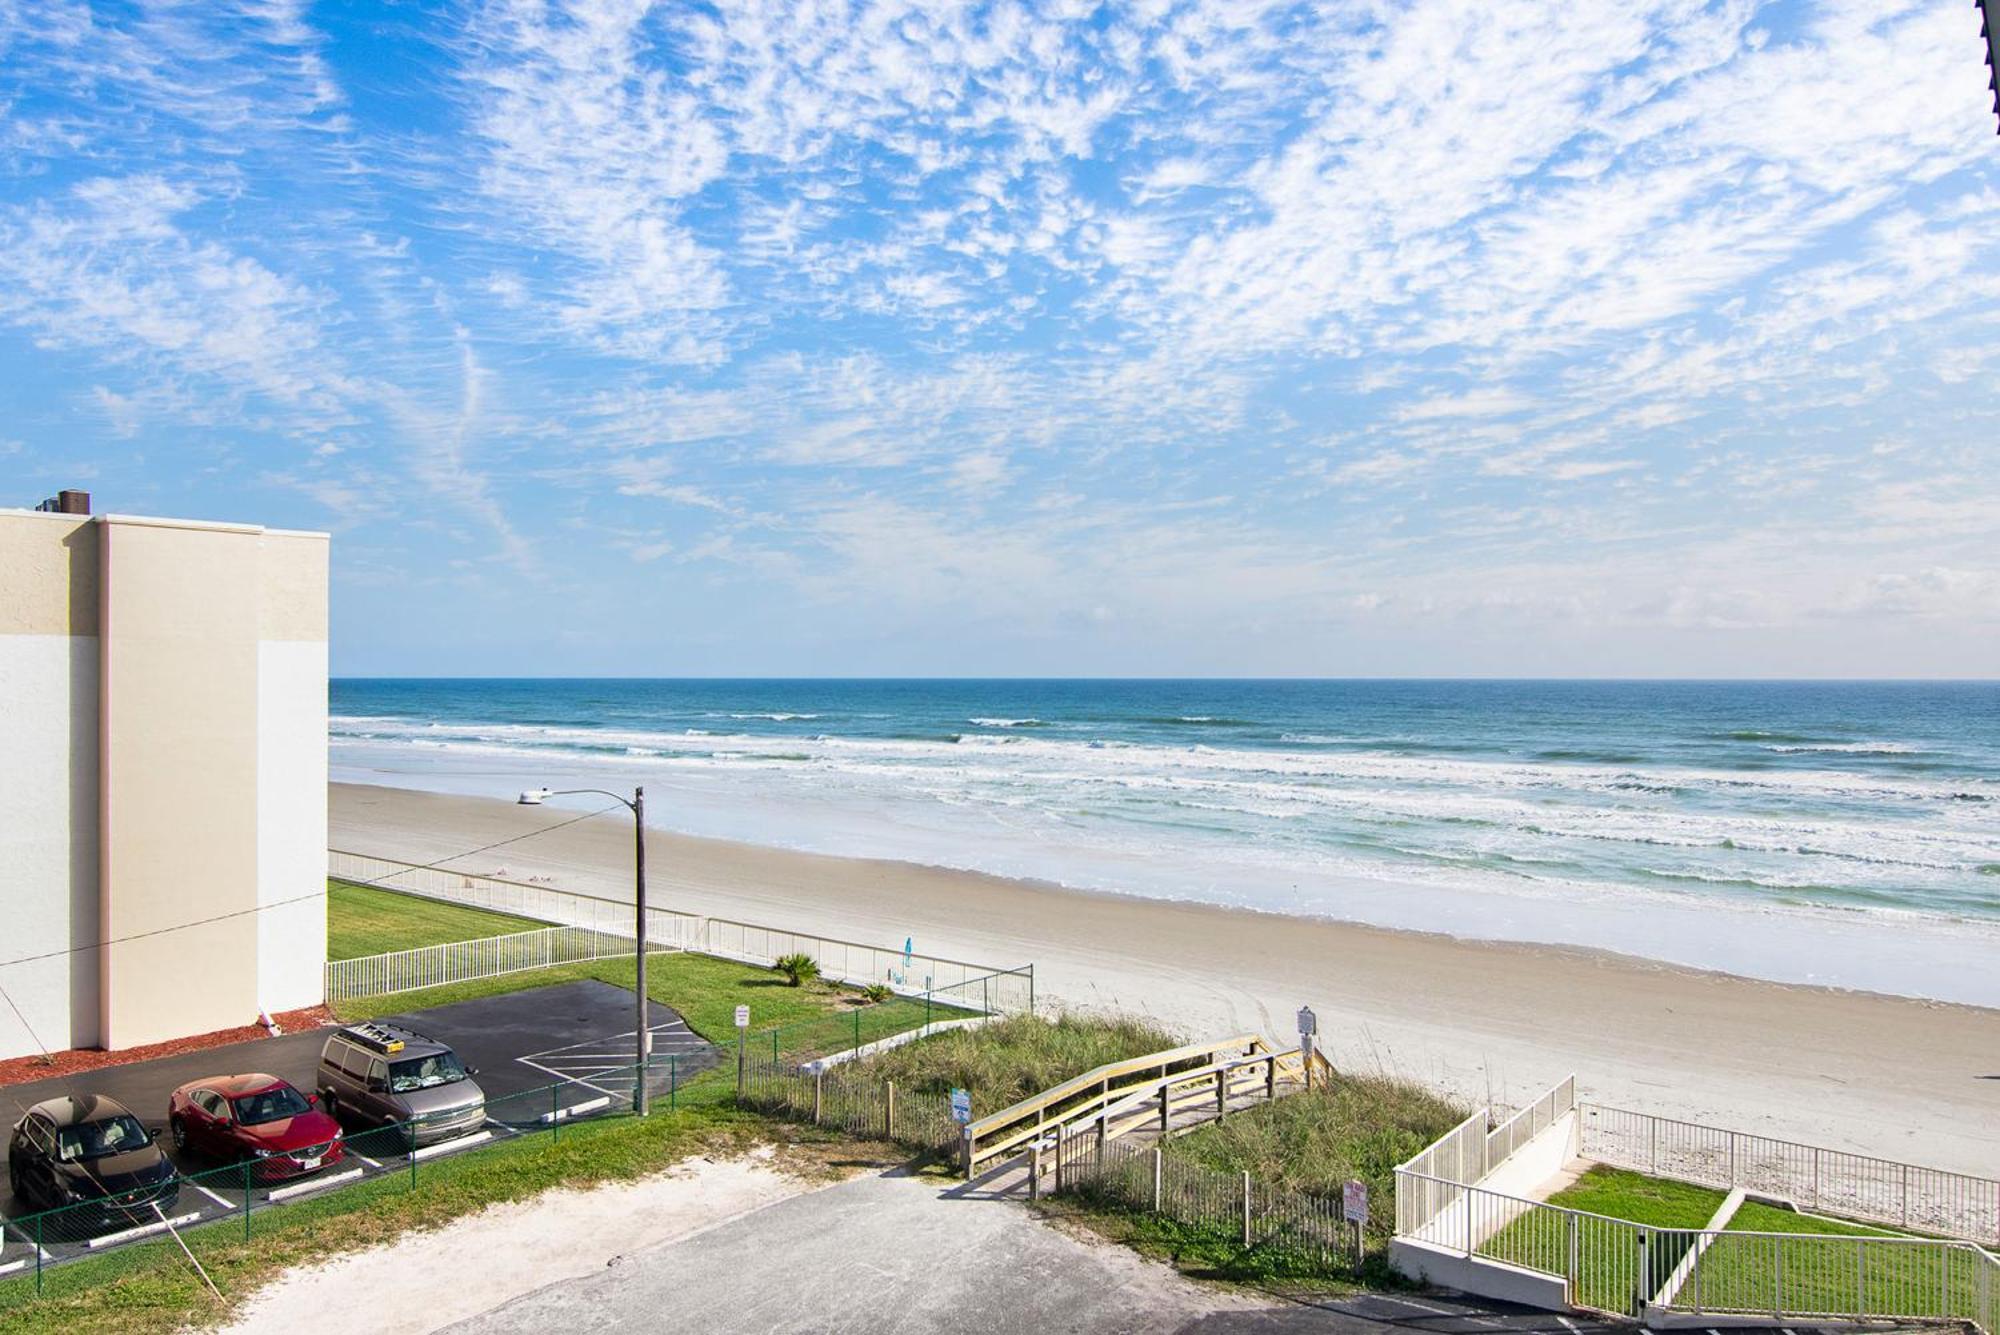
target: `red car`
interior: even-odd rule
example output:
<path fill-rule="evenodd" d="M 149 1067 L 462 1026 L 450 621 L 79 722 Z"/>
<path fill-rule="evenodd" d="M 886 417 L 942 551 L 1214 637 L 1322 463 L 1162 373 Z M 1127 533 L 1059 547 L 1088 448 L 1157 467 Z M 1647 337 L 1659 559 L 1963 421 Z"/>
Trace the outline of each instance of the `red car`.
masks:
<path fill-rule="evenodd" d="M 249 1160 L 259 1181 L 280 1180 L 314 1172 L 345 1157 L 339 1122 L 318 1107 L 316 1096 L 304 1095 L 288 1082 L 265 1073 L 206 1078 L 183 1085 L 171 1095 L 168 1126 L 176 1149 L 228 1160 Z"/>

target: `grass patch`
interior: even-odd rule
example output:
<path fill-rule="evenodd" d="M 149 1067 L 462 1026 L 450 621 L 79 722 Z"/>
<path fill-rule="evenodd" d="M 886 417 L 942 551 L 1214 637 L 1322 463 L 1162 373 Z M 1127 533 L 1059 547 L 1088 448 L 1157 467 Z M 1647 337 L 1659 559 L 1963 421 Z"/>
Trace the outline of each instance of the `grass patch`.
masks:
<path fill-rule="evenodd" d="M 1863 1246 L 1840 1241 L 1845 1238 L 1895 1239 L 1909 1235 L 1746 1201 L 1702 1259 L 1698 1281 L 1685 1286 L 1678 1300 L 1716 1310 L 1769 1311 L 1776 1304 L 1788 1313 L 1838 1315 L 1870 1313 L 1908 1317 L 1979 1317 L 1978 1269 L 1973 1251 L 1918 1241 L 1909 1245 Z"/>
<path fill-rule="evenodd" d="M 1168 1260 L 1190 1275 L 1265 1286 L 1280 1283 L 1397 1285 L 1400 1281 L 1386 1266 L 1386 1243 L 1395 1230 L 1394 1167 L 1464 1119 L 1467 1111 L 1413 1083 L 1379 1076 L 1340 1076 L 1313 1089 L 1232 1113 L 1162 1145 L 1166 1157 L 1212 1174 L 1187 1200 L 1205 1203 L 1197 1221 L 1173 1217 L 1175 1191 L 1170 1191 L 1166 1215 L 1151 1211 L 1150 1183 L 1128 1180 L 1123 1169 L 1086 1189 L 1080 1219 L 1101 1233 Z M 1245 1248 L 1240 1221 L 1222 1216 L 1246 1171 L 1263 1191 L 1272 1188 L 1336 1203 L 1347 1180 L 1360 1179 L 1371 1189 L 1363 1264 L 1358 1275 L 1349 1275 L 1346 1261 L 1330 1262 L 1320 1245 L 1278 1231 Z"/>
<path fill-rule="evenodd" d="M 1550 1204 L 1662 1228 L 1704 1229 L 1728 1195 L 1723 1191 L 1596 1164 L 1574 1183 L 1549 1197 Z"/>
<path fill-rule="evenodd" d="M 1574 1241 L 1577 1301 L 1615 1314 L 1632 1312 L 1642 1286 L 1663 1284 L 1692 1244 L 1692 1230 L 1704 1229 L 1727 1196 L 1722 1191 L 1596 1164 L 1574 1183 L 1551 1196 L 1548 1204 L 1668 1230 L 1651 1238 L 1650 1280 L 1641 1273 L 1637 1248 L 1630 1231 L 1579 1221 Z M 1561 1218 L 1531 1211 L 1501 1229 L 1477 1248 L 1482 1255 L 1550 1274 L 1565 1275 L 1570 1265 L 1571 1237 Z"/>
<path fill-rule="evenodd" d="M 973 1093 L 975 1117 L 986 1115 L 1098 1066 L 1171 1048 L 1183 1041 L 1175 1034 L 1144 1018 L 1065 1015 L 1052 1019 L 1028 1015 L 1010 1015 L 974 1029 L 953 1030 L 868 1057 L 854 1067 L 857 1078 L 896 1082 L 899 1089 L 939 1096 L 961 1087 Z"/>
<path fill-rule="evenodd" d="M 820 1020 L 856 1008 L 861 995 L 853 989 L 822 982 L 795 988 L 770 968 L 691 953 L 649 955 L 647 996 L 680 1012 L 693 1030 L 713 1042 L 734 1044 L 734 1008 L 739 1004 L 750 1005 L 753 1030 Z M 344 1000 L 334 1008 L 342 1021 L 352 1022 L 592 978 L 631 990 L 635 981 L 634 961 L 622 957 L 557 966 L 388 995 Z M 923 1004 L 904 998 L 895 1021 L 888 1014 L 864 1022 L 862 1031 L 892 1023 L 895 1031 L 912 1027 L 908 1013 L 912 1008 L 921 1024 Z M 837 1031 L 841 1024 L 835 1019 L 829 1030 Z M 853 1020 L 841 1014 L 851 1031 Z"/>
<path fill-rule="evenodd" d="M 512 915 L 440 902 L 385 889 L 328 879 L 328 959 L 336 961 L 420 947 L 537 930 L 550 924 Z"/>
<path fill-rule="evenodd" d="M 1164 1152 L 1215 1171 L 1238 1175 L 1246 1170 L 1260 1183 L 1327 1199 L 1338 1199 L 1345 1181 L 1359 1178 L 1370 1190 L 1369 1236 L 1385 1240 L 1394 1232 L 1394 1168 L 1463 1120 L 1469 1111 L 1412 1082 L 1388 1077 L 1342 1075 L 1302 1092 L 1231 1115 L 1166 1143 Z"/>
<path fill-rule="evenodd" d="M 1831 1218 L 1807 1214 L 1777 1206 L 1745 1200 L 1725 1226 L 1728 1231 L 1743 1232 L 1882 1237 L 1911 1236 L 1880 1228 Z"/>

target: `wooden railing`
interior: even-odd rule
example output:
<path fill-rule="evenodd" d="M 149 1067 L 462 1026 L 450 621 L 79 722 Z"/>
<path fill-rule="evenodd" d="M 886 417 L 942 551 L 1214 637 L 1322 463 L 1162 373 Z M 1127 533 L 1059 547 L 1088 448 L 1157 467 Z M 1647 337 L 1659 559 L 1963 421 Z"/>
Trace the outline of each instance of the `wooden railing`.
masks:
<path fill-rule="evenodd" d="M 1155 1125 L 1164 1134 L 1176 1113 L 1210 1104 L 1225 1115 L 1230 1099 L 1259 1092 L 1275 1098 L 1280 1079 L 1330 1079 L 1333 1070 L 1322 1054 L 1314 1053 L 1309 1067 L 1298 1050 L 1275 1050 L 1260 1036 L 1245 1034 L 1222 1040 L 1184 1046 L 1100 1066 L 969 1124 L 965 1129 L 960 1164 L 968 1180 L 989 1164 L 1018 1151 L 1038 1151 L 1061 1135 L 1072 1135 L 1094 1124 L 1101 1143 Z"/>

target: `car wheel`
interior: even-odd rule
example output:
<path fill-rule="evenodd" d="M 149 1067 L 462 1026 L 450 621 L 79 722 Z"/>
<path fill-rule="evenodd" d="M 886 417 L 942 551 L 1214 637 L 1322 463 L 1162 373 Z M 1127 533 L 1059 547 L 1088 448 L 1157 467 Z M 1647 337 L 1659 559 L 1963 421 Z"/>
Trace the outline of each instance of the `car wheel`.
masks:
<path fill-rule="evenodd" d="M 170 1119 L 170 1135 L 175 1151 L 184 1152 L 188 1149 L 188 1141 L 187 1130 L 184 1122 L 180 1117 L 176 1116 Z"/>

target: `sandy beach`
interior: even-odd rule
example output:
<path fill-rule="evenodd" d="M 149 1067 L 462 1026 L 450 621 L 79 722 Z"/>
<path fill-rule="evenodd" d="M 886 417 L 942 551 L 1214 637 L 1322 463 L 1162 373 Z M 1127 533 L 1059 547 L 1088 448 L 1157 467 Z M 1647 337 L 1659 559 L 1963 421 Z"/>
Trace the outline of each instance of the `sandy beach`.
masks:
<path fill-rule="evenodd" d="M 652 831 L 648 843 L 650 894 L 656 905 L 889 944 L 913 937 L 922 951 L 1003 965 L 1035 963 L 1041 997 L 1069 1006 L 1115 1008 L 1154 1015 L 1197 1037 L 1249 1029 L 1288 1039 L 1301 1003 L 1318 1011 L 1322 1043 L 1338 1064 L 1396 1071 L 1478 1102 L 1520 1103 L 1573 1071 L 1589 1100 L 1987 1176 L 2000 1175 L 2000 1010 L 1741 979 L 1588 950 L 1474 941 L 1183 903 L 1084 893 L 1029 882 L 898 862 L 830 857 Z M 425 863 L 550 824 L 564 813 L 507 802 L 338 783 L 330 787 L 330 843 L 340 849 Z M 630 897 L 630 822 L 619 812 L 446 864 L 466 872 L 547 877 L 556 885 L 598 895 Z"/>

